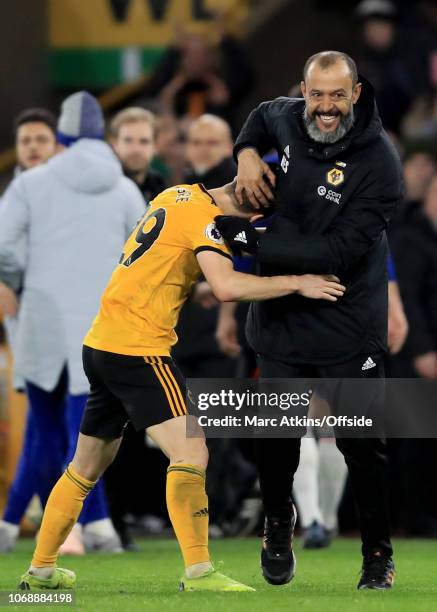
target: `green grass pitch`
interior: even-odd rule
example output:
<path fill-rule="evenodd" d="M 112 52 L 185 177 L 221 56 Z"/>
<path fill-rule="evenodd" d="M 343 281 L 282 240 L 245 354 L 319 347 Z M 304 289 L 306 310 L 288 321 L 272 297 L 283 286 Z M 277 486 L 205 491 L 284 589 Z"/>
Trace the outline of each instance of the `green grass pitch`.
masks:
<path fill-rule="evenodd" d="M 145 611 L 210 612 L 220 611 L 275 612 L 279 610 L 306 612 L 437 612 L 437 543 L 433 541 L 403 540 L 395 541 L 397 578 L 393 590 L 388 592 L 356 591 L 360 561 L 358 539 L 338 539 L 329 550 L 303 551 L 298 540 L 295 547 L 297 558 L 297 574 L 291 584 L 281 587 L 273 587 L 264 582 L 259 571 L 259 539 L 211 541 L 211 549 L 214 560 L 224 560 L 223 572 L 256 588 L 257 593 L 179 593 L 177 588 L 182 566 L 176 542 L 172 540 L 147 539 L 141 542 L 142 552 L 117 555 L 91 554 L 81 558 L 61 558 L 59 565 L 76 571 L 78 579 L 76 610 L 114 612 Z M 14 553 L 0 556 L 0 590 L 15 589 L 20 575 L 27 568 L 34 542 L 22 540 Z M 25 610 L 35 610 L 46 606 L 26 606 Z M 8 606 L 5 610 L 24 608 Z"/>

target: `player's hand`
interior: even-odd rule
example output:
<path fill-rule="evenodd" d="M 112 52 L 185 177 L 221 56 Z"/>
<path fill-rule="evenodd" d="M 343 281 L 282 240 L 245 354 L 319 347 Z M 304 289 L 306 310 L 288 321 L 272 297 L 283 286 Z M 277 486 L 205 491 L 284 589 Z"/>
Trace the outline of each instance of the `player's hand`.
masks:
<path fill-rule="evenodd" d="M 244 252 L 252 255 L 257 252 L 259 243 L 260 235 L 248 219 L 227 215 L 215 216 L 215 223 L 218 230 L 228 245 L 234 255 L 240 255 Z"/>
<path fill-rule="evenodd" d="M 0 282 L 0 315 L 13 316 L 17 313 L 18 307 L 18 302 L 16 294 L 5 284 Z"/>
<path fill-rule="evenodd" d="M 274 199 L 272 188 L 276 183 L 276 178 L 274 173 L 267 164 L 261 158 L 255 149 L 251 148 L 244 148 L 238 155 L 238 168 L 236 192 L 236 196 L 241 205 L 243 204 L 245 195 L 255 209 L 262 207 L 268 207 Z"/>
<path fill-rule="evenodd" d="M 298 288 L 297 292 L 302 296 L 313 299 L 321 299 L 334 302 L 337 301 L 338 297 L 342 297 L 346 289 L 346 287 L 340 284 L 340 279 L 333 275 L 315 275 L 307 274 L 305 275 L 297 276 L 298 282 Z"/>
<path fill-rule="evenodd" d="M 414 358 L 414 366 L 417 372 L 421 377 L 426 378 L 433 379 L 437 379 L 437 352 L 431 351 L 427 353 Z"/>
<path fill-rule="evenodd" d="M 239 356 L 241 352 L 241 346 L 238 341 L 238 325 L 235 316 L 229 314 L 225 314 L 222 309 L 219 317 L 215 336 L 220 349 L 227 357 L 235 358 Z"/>

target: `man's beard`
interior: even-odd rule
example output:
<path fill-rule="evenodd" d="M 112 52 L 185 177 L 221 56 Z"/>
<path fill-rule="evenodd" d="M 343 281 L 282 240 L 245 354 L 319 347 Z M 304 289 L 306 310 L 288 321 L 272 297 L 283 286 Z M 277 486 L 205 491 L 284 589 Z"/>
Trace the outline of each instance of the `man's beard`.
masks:
<path fill-rule="evenodd" d="M 332 114 L 340 116 L 340 120 L 338 126 L 334 131 L 328 132 L 322 131 L 317 125 L 316 120 L 317 114 L 322 114 L 322 113 L 315 113 L 311 116 L 307 114 L 307 109 L 304 110 L 303 117 L 304 122 L 307 132 L 311 139 L 317 142 L 325 144 L 331 144 L 336 142 L 343 138 L 350 130 L 353 127 L 355 118 L 353 105 L 348 114 L 344 115 L 338 111 L 334 113 L 323 113 L 325 115 L 332 116 Z"/>
<path fill-rule="evenodd" d="M 133 179 L 131 180 L 135 180 L 135 177 L 137 177 L 143 173 L 147 175 L 148 173 L 148 166 L 146 165 L 142 166 L 141 168 L 137 167 L 132 168 L 132 166 L 125 163 L 122 163 L 123 172 L 127 177 Z"/>

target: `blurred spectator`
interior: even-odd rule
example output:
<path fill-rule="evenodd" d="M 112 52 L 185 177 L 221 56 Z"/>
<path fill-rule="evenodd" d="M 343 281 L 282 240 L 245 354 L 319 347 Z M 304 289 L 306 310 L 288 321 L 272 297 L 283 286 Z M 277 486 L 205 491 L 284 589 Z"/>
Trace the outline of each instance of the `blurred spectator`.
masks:
<path fill-rule="evenodd" d="M 208 189 L 211 184 L 218 185 L 224 185 L 236 175 L 236 165 L 232 156 L 233 150 L 233 141 L 229 124 L 217 116 L 206 114 L 193 122 L 188 130 L 186 154 L 186 158 L 190 168 L 185 180 L 189 184 L 203 182 Z"/>
<path fill-rule="evenodd" d="M 31 108 L 23 111 L 17 118 L 15 122 L 15 145 L 17 165 L 17 171 L 27 170 L 47 161 L 57 152 L 56 127 L 56 118 L 50 111 L 40 108 Z"/>
<path fill-rule="evenodd" d="M 14 123 L 15 143 L 15 151 L 17 164 L 15 170 L 15 175 L 44 163 L 54 156 L 58 150 L 56 135 L 56 128 L 57 118 L 49 111 L 42 108 L 31 108 L 23 111 L 19 114 Z M 14 323 L 10 321 L 9 326 L 11 333 L 9 339 L 11 343 L 11 336 Z M 10 308 L 5 304 L 6 309 L 4 314 L 11 315 Z"/>
<path fill-rule="evenodd" d="M 436 163 L 434 158 L 429 152 L 417 150 L 411 153 L 405 158 L 403 166 L 403 171 L 405 186 L 405 196 L 408 201 L 418 203 L 422 202 L 429 187 L 431 181 L 437 169 Z"/>
<path fill-rule="evenodd" d="M 370 80 L 375 90 L 377 104 L 384 127 L 398 134 L 402 119 L 416 97 L 428 91 L 430 87 L 429 49 L 421 45 L 418 37 L 409 37 L 407 46 L 404 42 L 404 34 L 398 23 L 398 12 L 395 4 L 389 0 L 363 0 L 357 7 L 355 13 L 360 23 L 362 32 L 362 43 L 357 60 L 360 73 Z"/>
<path fill-rule="evenodd" d="M 404 119 L 402 129 L 404 137 L 410 140 L 425 143 L 432 149 L 436 150 L 437 128 L 437 95 L 423 96 L 417 100 L 412 109 Z M 437 66 L 437 51 L 435 55 Z"/>
<path fill-rule="evenodd" d="M 15 172 L 16 176 L 22 172 L 45 162 L 56 154 L 57 150 L 56 128 L 57 118 L 49 111 L 42 108 L 32 108 L 23 110 L 16 118 L 14 124 L 16 164 Z M 15 509 L 19 510 L 17 516 L 22 514 L 26 508 L 33 494 L 38 492 L 38 485 L 32 479 L 32 473 L 25 470 L 18 469 L 17 473 L 8 496 L 7 507 L 3 515 L 6 520 L 11 519 L 15 522 Z M 0 283 L 0 311 L 5 317 L 3 323 L 9 346 L 13 353 L 17 320 L 14 315 L 17 304 L 14 294 Z M 31 447 L 35 429 L 31 411 L 27 411 L 23 447 L 27 449 Z M 24 382 L 16 375 L 14 381 L 14 386 L 20 390 L 24 387 Z M 0 340 L 3 341 L 3 326 L 0 324 Z M 17 532 L 15 525 L 10 531 Z M 0 552 L 3 545 L 0 541 Z M 9 541 L 14 538 L 7 538 Z"/>
<path fill-rule="evenodd" d="M 25 448 L 19 463 L 17 477 L 27 472 L 34 487 L 38 487 L 43 507 L 66 462 L 72 457 L 89 388 L 88 381 L 83 371 L 81 356 L 82 340 L 98 307 L 100 296 L 134 224 L 144 211 L 144 202 L 138 190 L 130 180 L 122 176 L 121 166 L 109 146 L 103 142 L 104 124 L 102 112 L 95 98 L 86 92 L 78 92 L 64 101 L 58 127 L 58 141 L 68 149 L 45 164 L 23 173 L 12 182 L 5 195 L 0 210 L 0 273 L 3 304 L 12 315 L 17 309 L 15 292 L 21 289 L 14 356 L 16 369 L 24 380 L 33 420 L 32 445 Z M 85 525 L 83 536 L 89 547 L 113 551 L 120 550 L 120 542 L 108 515 L 102 482 L 98 483 L 84 505 L 78 522 Z M 5 520 L 0 523 L 0 542 L 5 550 L 13 548 L 28 493 L 23 491 L 15 507 L 7 506 Z M 79 525 L 72 533 L 70 542 L 64 544 L 64 551 L 82 553 Z M 26 249 L 25 258 L 22 252 L 24 242 Z"/>
<path fill-rule="evenodd" d="M 415 214 L 417 208 L 423 201 L 431 181 L 437 170 L 436 162 L 433 156 L 429 153 L 423 150 L 415 150 L 408 154 L 404 160 L 403 167 L 404 186 L 405 188 L 404 200 L 398 208 L 394 222 L 394 226 L 407 222 L 412 214 Z"/>
<path fill-rule="evenodd" d="M 166 187 L 164 178 L 161 174 L 149 168 L 156 151 L 156 121 L 152 112 L 139 107 L 131 107 L 123 110 L 114 117 L 110 124 L 110 142 L 123 167 L 124 174 L 133 180 L 138 186 L 147 204 Z"/>
<path fill-rule="evenodd" d="M 422 207 L 417 207 L 407 223 L 400 226 L 391 236 L 391 246 L 397 270 L 399 285 L 410 329 L 405 348 L 400 354 L 403 358 L 399 365 L 397 375 L 437 378 L 437 208 L 437 178 L 435 175 L 429 187 Z"/>
<path fill-rule="evenodd" d="M 195 118 L 206 112 L 213 113 L 232 121 L 236 107 L 251 91 L 254 81 L 253 72 L 240 44 L 236 39 L 223 33 L 218 46 L 212 46 L 204 37 L 179 30 L 175 42 L 166 52 L 153 73 L 146 87 L 145 94 L 149 97 L 159 96 L 161 108 L 179 117 L 186 116 Z"/>
<path fill-rule="evenodd" d="M 406 222 L 395 228 L 391 236 L 391 249 L 395 260 L 400 290 L 409 324 L 409 332 L 404 349 L 391 360 L 392 377 L 418 377 L 437 380 L 437 179 L 435 175 L 428 188 L 423 202 L 414 207 Z M 429 483 L 429 468 L 435 463 L 437 448 L 435 439 L 400 440 L 398 470 L 402 475 L 400 486 L 402 497 L 400 505 L 406 529 L 409 535 L 428 537 L 437 537 L 436 493 Z M 408 405 L 408 409 L 414 410 L 414 406 Z"/>
<path fill-rule="evenodd" d="M 57 152 L 56 127 L 57 118 L 49 111 L 42 108 L 31 108 L 23 111 L 19 114 L 14 123 L 16 166 L 14 173 L 16 177 L 21 172 L 27 170 L 47 161 Z M 14 329 L 16 322 L 14 317 L 10 317 L 5 323 L 9 344 L 13 346 L 13 339 Z M 4 341 L 4 328 L 0 323 L 0 342 Z M 21 382 L 17 378 L 15 382 L 17 386 L 21 386 Z M 10 315 L 9 311 L 4 313 Z"/>

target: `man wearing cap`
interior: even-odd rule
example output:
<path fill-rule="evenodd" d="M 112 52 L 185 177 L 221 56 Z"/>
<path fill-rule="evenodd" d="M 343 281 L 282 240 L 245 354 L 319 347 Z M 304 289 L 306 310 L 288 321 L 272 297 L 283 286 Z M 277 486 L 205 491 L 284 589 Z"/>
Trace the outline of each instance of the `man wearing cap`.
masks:
<path fill-rule="evenodd" d="M 24 380 L 32 416 L 39 424 L 32 462 L 36 465 L 35 479 L 44 479 L 47 496 L 42 501 L 43 505 L 69 457 L 69 448 L 74 449 L 89 386 L 81 362 L 82 340 L 98 307 L 100 296 L 121 253 L 123 245 L 139 217 L 144 213 L 144 202 L 136 186 L 123 175 L 120 164 L 111 149 L 104 141 L 104 118 L 97 100 L 87 92 L 78 92 L 64 100 L 58 126 L 58 142 L 65 147 L 64 151 L 43 165 L 28 171 L 15 178 L 5 193 L 0 210 L 0 281 L 10 288 L 10 303 L 6 305 L 9 315 L 18 310 L 15 349 L 15 372 Z M 91 549 L 120 550 L 119 540 L 108 517 L 102 484 L 85 507 L 79 520 L 85 525 L 84 541 Z M 19 309 L 13 295 L 21 290 Z M 49 432 L 49 445 L 43 432 Z M 84 552 L 79 541 L 77 552 Z M 67 421 L 68 437 L 66 441 L 65 421 Z M 13 537 L 19 532 L 17 524 Z"/>

